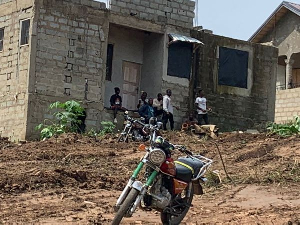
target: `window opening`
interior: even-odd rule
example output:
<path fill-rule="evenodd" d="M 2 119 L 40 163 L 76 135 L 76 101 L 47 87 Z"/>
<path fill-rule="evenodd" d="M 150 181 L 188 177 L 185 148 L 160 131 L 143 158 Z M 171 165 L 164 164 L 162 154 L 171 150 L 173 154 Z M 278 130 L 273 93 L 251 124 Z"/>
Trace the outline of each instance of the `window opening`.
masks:
<path fill-rule="evenodd" d="M 21 21 L 21 40 L 20 44 L 23 45 L 25 45 L 29 43 L 29 32 L 30 24 L 30 20 L 28 19 L 29 20 L 25 20 Z"/>
<path fill-rule="evenodd" d="M 189 79 L 190 77 L 192 61 L 192 58 L 193 44 L 184 42 L 176 42 L 169 45 L 168 54 L 168 75 L 182 78 L 186 78 Z"/>
<path fill-rule="evenodd" d="M 107 55 L 106 70 L 106 79 L 107 81 L 111 81 L 112 79 L 112 67 L 113 55 L 114 45 L 112 44 L 108 44 L 107 51 Z"/>
<path fill-rule="evenodd" d="M 218 80 L 218 84 L 221 85 L 243 88 L 247 89 L 248 79 L 248 66 L 249 52 L 240 50 L 223 47 L 219 47 L 219 63 Z"/>
<path fill-rule="evenodd" d="M 3 45 L 4 35 L 4 28 L 0 28 L 0 51 L 4 50 L 3 49 Z"/>

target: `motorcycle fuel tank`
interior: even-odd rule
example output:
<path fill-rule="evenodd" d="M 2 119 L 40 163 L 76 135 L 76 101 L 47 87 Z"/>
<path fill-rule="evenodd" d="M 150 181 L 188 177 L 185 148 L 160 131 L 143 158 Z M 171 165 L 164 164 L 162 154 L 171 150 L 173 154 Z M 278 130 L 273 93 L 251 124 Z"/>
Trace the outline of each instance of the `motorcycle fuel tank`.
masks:
<path fill-rule="evenodd" d="M 162 164 L 160 168 L 162 172 L 169 175 L 174 176 L 176 175 L 176 167 L 173 159 L 171 158 L 167 158 L 165 162 Z"/>

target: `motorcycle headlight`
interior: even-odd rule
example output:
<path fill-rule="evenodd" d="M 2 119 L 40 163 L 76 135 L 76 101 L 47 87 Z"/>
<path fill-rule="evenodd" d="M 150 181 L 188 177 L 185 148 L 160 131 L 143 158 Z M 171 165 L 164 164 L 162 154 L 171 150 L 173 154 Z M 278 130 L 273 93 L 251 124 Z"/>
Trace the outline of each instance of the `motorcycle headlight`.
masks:
<path fill-rule="evenodd" d="M 157 165 L 161 165 L 166 159 L 166 155 L 163 150 L 156 148 L 154 149 L 152 149 L 149 155 L 149 159 L 153 164 Z"/>

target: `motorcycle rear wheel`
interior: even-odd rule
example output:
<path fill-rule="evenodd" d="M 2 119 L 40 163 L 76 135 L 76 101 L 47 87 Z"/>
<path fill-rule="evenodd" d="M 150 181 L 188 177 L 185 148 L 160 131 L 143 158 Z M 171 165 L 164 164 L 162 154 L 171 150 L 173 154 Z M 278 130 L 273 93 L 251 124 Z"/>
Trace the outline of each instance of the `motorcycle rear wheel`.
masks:
<path fill-rule="evenodd" d="M 161 212 L 161 220 L 163 224 L 164 225 L 179 225 L 186 215 L 192 203 L 194 191 L 193 190 L 193 186 L 191 186 L 190 191 L 190 197 L 185 196 L 184 198 L 178 198 L 173 200 L 172 207 L 176 206 L 176 200 L 178 200 L 186 204 L 186 206 L 182 208 L 179 216 L 171 215 L 173 214 Z M 189 185 L 185 190 L 184 193 L 186 196 L 189 189 Z"/>
<path fill-rule="evenodd" d="M 121 221 L 128 211 L 129 210 L 130 210 L 137 197 L 139 193 L 139 191 L 133 188 L 132 188 L 128 194 L 122 205 L 121 205 L 114 218 L 112 222 L 112 225 L 119 225 Z"/>

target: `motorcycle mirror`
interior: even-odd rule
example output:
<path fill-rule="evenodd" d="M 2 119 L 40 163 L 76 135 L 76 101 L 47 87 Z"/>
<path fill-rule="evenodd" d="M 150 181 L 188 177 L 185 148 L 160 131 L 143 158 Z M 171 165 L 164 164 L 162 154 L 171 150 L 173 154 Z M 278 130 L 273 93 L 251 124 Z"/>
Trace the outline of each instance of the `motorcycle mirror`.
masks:
<path fill-rule="evenodd" d="M 146 147 L 145 144 L 140 144 L 138 148 L 140 152 L 141 151 L 146 151 Z"/>

